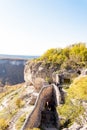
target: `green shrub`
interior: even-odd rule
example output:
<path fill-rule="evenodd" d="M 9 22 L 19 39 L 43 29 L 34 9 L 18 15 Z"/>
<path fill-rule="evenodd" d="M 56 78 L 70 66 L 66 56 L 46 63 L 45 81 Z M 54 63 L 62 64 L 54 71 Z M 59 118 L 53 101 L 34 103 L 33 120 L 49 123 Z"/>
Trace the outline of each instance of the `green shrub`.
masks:
<path fill-rule="evenodd" d="M 56 67 L 59 67 L 60 65 L 60 68 L 65 69 L 75 69 L 79 67 L 82 68 L 84 65 L 84 67 L 86 66 L 87 58 L 87 51 L 86 44 L 82 43 L 76 43 L 78 44 L 74 44 L 70 46 L 63 49 L 59 48 L 52 48 L 46 51 L 42 56 L 37 59 L 38 62 L 38 60 L 40 61 L 44 61 L 47 65 L 48 63 L 50 64 L 49 68 L 52 64 L 56 64 L 54 63 L 58 64 L 58 66 L 56 65 Z"/>
<path fill-rule="evenodd" d="M 8 123 L 5 119 L 1 118 L 0 121 L 0 130 L 6 130 L 8 126 Z"/>
<path fill-rule="evenodd" d="M 18 98 L 15 102 L 17 107 L 20 108 L 23 106 L 24 106 L 24 101 L 21 100 L 23 99 Z"/>
<path fill-rule="evenodd" d="M 83 77 L 80 77 L 76 78 L 72 84 L 71 85 L 68 91 L 68 93 L 70 98 L 74 98 L 80 100 L 87 100 L 87 76 Z"/>
<path fill-rule="evenodd" d="M 64 127 L 70 126 L 76 119 L 78 117 L 79 119 L 79 115 L 83 114 L 84 110 L 83 106 L 79 104 L 80 105 L 75 105 L 73 104 L 69 101 L 70 102 L 66 103 L 62 106 L 58 107 L 58 111 L 61 116 L 65 118 L 62 120 L 61 121 L 61 125 Z"/>

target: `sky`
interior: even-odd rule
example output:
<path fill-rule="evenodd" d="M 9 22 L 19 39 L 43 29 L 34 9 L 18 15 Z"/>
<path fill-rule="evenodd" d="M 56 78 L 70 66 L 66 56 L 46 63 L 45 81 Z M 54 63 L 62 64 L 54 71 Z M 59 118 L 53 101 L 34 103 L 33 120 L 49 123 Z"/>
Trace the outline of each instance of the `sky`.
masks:
<path fill-rule="evenodd" d="M 0 54 L 4 54 L 25 55 L 41 55 L 51 48 L 63 48 L 72 44 L 80 42 L 84 42 L 87 43 L 87 0 L 0 0 Z"/>

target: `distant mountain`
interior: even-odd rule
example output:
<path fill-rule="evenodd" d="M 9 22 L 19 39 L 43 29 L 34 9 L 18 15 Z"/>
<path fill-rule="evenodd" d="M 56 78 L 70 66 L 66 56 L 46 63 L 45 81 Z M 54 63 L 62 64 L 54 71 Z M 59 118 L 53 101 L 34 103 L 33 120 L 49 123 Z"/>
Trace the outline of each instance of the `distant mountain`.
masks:
<path fill-rule="evenodd" d="M 29 59 L 38 58 L 40 56 L 32 56 L 20 55 L 12 55 L 4 54 L 0 54 L 0 59 L 20 59 L 25 60 Z"/>
<path fill-rule="evenodd" d="M 36 58 L 39 56 L 31 56 L 17 55 L 12 55 L 0 54 L 0 88 L 1 86 L 3 87 L 5 85 L 11 85 L 20 83 L 24 82 L 24 67 L 26 63 L 27 60 Z"/>

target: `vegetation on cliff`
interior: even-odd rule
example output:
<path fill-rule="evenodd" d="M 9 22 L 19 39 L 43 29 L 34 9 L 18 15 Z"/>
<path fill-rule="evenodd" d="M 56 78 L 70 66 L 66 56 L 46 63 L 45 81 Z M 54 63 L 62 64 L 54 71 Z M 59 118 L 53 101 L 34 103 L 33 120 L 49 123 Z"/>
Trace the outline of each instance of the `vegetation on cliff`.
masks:
<path fill-rule="evenodd" d="M 87 100 L 87 76 L 80 76 L 74 80 L 73 84 L 71 84 L 69 90 L 68 91 L 68 95 L 71 97 L 69 98 L 74 98 L 78 100 Z"/>
<path fill-rule="evenodd" d="M 82 67 L 81 68 L 85 66 L 87 66 L 86 64 L 87 62 L 87 49 L 85 43 L 77 43 L 79 44 L 74 44 L 63 49 L 59 48 L 53 48 L 46 51 L 47 52 L 43 54 L 38 60 L 43 61 L 47 64 L 50 64 L 52 67 L 52 65 L 56 66 L 55 65 L 61 69 L 68 69 L 66 70 L 70 69 L 74 69 L 78 67 Z"/>

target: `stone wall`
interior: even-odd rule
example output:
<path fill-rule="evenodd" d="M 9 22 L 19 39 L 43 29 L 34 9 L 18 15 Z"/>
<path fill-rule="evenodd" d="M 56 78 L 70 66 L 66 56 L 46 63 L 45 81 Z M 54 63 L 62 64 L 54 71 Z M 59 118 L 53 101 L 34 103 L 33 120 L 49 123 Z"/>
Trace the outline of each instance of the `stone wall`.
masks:
<path fill-rule="evenodd" d="M 47 111 L 53 113 L 55 116 L 54 115 L 55 119 L 55 127 L 59 128 L 57 127 L 59 127 L 59 119 L 56 111 L 56 107 L 59 103 L 58 99 L 59 100 L 60 99 L 56 96 L 59 96 L 59 92 L 58 92 L 56 87 L 58 87 L 53 85 L 49 85 L 47 86 L 42 88 L 36 101 L 35 106 L 33 110 L 29 116 L 27 118 L 21 130 L 26 130 L 27 128 L 42 127 L 43 127 L 41 123 L 42 117 L 42 112 L 47 113 Z"/>

